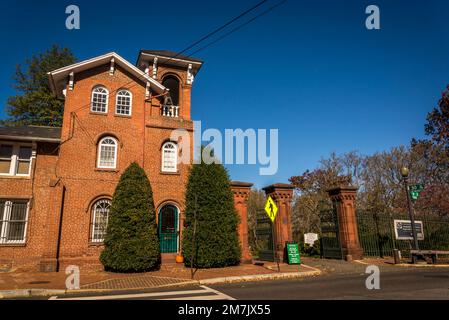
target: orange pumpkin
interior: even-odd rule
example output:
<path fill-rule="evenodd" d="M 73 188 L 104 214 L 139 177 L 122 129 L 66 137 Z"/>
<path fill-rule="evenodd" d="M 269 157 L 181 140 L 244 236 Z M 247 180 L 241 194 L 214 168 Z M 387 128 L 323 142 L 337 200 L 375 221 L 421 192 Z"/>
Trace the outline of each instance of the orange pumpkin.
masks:
<path fill-rule="evenodd" d="M 184 257 L 181 255 L 177 255 L 176 258 L 176 263 L 183 263 L 184 261 Z"/>

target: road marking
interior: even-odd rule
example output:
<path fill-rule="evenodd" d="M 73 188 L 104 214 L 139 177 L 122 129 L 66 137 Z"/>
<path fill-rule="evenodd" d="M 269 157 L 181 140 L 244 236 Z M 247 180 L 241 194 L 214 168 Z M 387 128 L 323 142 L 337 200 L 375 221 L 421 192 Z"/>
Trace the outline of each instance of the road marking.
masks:
<path fill-rule="evenodd" d="M 157 300 L 236 300 L 231 297 L 216 290 L 209 288 L 205 286 L 201 286 L 202 290 L 169 291 L 171 292 L 158 292 L 135 294 L 110 295 L 96 296 L 77 297 L 71 298 L 58 298 L 58 296 L 53 296 L 48 299 L 51 300 L 110 300 L 131 299 L 154 298 Z M 180 296 L 184 295 L 187 297 L 163 298 L 165 297 L 176 296 Z M 201 294 L 209 293 L 209 295 L 201 295 Z"/>
<path fill-rule="evenodd" d="M 357 260 L 353 260 L 354 262 L 365 265 L 369 265 L 369 263 L 363 262 L 365 261 Z"/>
<path fill-rule="evenodd" d="M 206 289 L 204 290 L 209 291 L 214 293 L 225 298 L 224 300 L 236 300 L 236 299 L 219 291 L 206 286 L 201 286 L 201 288 Z"/>
<path fill-rule="evenodd" d="M 212 295 L 210 296 L 195 296 L 187 297 L 175 298 L 159 299 L 156 300 L 164 300 L 166 301 L 171 300 L 228 300 L 226 299 L 225 299 L 221 296 L 216 295 Z"/>

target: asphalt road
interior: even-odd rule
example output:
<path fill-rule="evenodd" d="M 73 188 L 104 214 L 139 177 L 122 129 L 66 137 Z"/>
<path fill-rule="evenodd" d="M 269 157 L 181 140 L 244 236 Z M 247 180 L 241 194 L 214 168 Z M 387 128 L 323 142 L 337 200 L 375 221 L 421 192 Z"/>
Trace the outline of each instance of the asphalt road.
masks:
<path fill-rule="evenodd" d="M 301 279 L 297 280 L 275 281 L 214 286 L 212 288 L 238 300 L 295 300 L 318 299 L 330 299 L 335 300 L 352 299 L 383 299 L 394 300 L 401 299 L 405 300 L 418 299 L 440 299 L 449 300 L 449 268 L 411 268 L 396 272 L 380 272 L 380 290 L 367 290 L 365 283 L 368 275 L 363 273 L 348 275 L 332 275 Z"/>
<path fill-rule="evenodd" d="M 409 300 L 418 299 L 449 300 L 449 268 L 401 268 L 401 270 L 396 269 L 395 272 L 380 272 L 380 290 L 367 290 L 365 283 L 368 275 L 361 272 L 349 274 L 332 274 L 303 279 L 217 285 L 207 287 L 193 286 L 176 288 L 110 293 L 106 295 L 102 294 L 79 295 L 68 297 L 51 297 L 52 301 L 67 298 L 73 299 L 114 300 L 231 300 L 307 300 L 311 299 L 342 300 L 364 300 L 368 299 Z"/>

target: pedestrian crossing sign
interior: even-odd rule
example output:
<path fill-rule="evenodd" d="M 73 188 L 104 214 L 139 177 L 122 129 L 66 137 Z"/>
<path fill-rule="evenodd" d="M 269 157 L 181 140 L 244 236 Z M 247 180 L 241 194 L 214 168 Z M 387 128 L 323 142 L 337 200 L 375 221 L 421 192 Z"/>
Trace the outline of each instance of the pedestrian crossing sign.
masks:
<path fill-rule="evenodd" d="M 278 208 L 275 203 L 271 197 L 268 197 L 267 204 L 266 202 L 265 211 L 273 223 L 275 219 L 278 211 Z"/>

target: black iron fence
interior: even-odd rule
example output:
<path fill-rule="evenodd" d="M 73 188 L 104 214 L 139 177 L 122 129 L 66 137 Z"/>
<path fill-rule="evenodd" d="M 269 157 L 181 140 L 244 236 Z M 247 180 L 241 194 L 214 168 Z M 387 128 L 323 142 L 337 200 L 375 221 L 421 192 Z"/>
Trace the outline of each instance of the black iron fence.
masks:
<path fill-rule="evenodd" d="M 325 210 L 321 210 L 320 214 L 321 236 L 320 234 L 321 255 L 323 258 L 342 259 L 342 253 L 340 240 L 339 229 L 339 225 L 337 212 L 335 208 Z"/>
<path fill-rule="evenodd" d="M 411 240 L 396 240 L 394 228 L 394 220 L 410 220 L 408 215 L 402 215 L 386 213 L 371 213 L 358 211 L 357 218 L 359 238 L 365 256 L 374 256 L 378 257 L 393 256 L 393 249 L 400 249 L 403 256 L 408 257 L 413 244 Z M 449 218 L 443 218 L 431 215 L 416 215 L 414 220 L 423 222 L 424 240 L 419 240 L 420 249 L 431 250 L 449 250 Z"/>
<path fill-rule="evenodd" d="M 273 239 L 272 228 L 272 224 L 270 219 L 263 210 L 260 210 L 257 215 L 256 240 L 257 251 L 258 259 L 264 261 L 274 261 Z"/>

